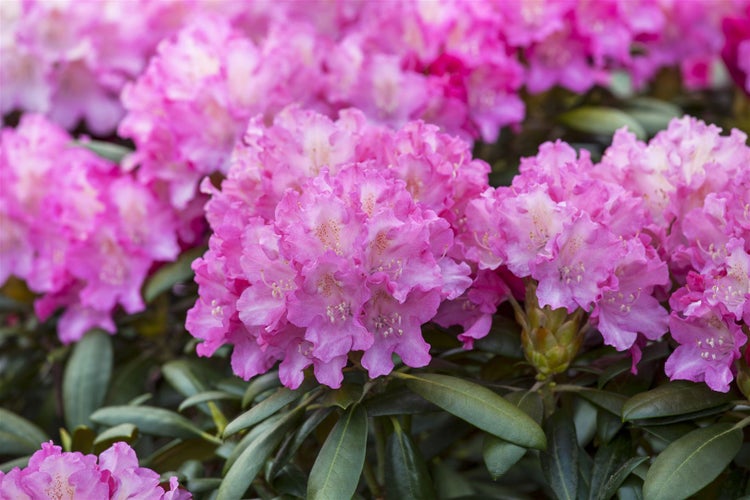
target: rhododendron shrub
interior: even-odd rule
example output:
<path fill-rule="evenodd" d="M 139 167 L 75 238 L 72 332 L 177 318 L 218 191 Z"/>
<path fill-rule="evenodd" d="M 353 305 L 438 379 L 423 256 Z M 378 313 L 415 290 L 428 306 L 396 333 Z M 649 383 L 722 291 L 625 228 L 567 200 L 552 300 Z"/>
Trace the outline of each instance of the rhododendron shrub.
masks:
<path fill-rule="evenodd" d="M 203 341 L 198 347 L 199 354 L 210 355 L 224 343 L 234 344 L 233 370 L 245 379 L 266 371 L 281 359 L 280 376 L 286 386 L 297 388 L 302 381 L 302 369 L 312 364 L 319 382 L 338 388 L 350 351 L 364 351 L 360 362 L 372 378 L 392 371 L 394 352 L 409 366 L 425 366 L 430 360 L 429 347 L 422 338 L 420 327 L 434 317 L 442 300 L 458 298 L 472 282 L 470 266 L 460 262 L 460 250 L 454 247 L 454 228 L 463 223 L 463 209 L 470 197 L 487 187 L 487 164 L 472 160 L 466 143 L 437 132 L 436 128 L 415 121 L 396 132 L 368 124 L 361 113 L 347 110 L 336 122 L 316 113 L 289 107 L 266 129 L 257 118 L 235 150 L 228 176 L 219 192 L 204 180 L 204 189 L 213 195 L 206 212 L 213 231 L 208 252 L 194 264 L 201 299 L 188 314 L 187 329 Z"/>
<path fill-rule="evenodd" d="M 40 295 L 35 304 L 36 313 L 43 321 L 60 308 L 64 309 L 58 325 L 60 339 L 65 343 L 77 340 L 90 328 L 97 327 L 115 333 L 112 312 L 118 305 L 131 314 L 144 309 L 141 287 L 154 262 L 174 260 L 179 252 L 177 239 L 178 221 L 170 207 L 148 186 L 121 172 L 118 166 L 73 143 L 72 137 L 40 115 L 25 115 L 16 129 L 4 128 L 0 136 L 0 218 L 3 228 L 0 247 L 0 283 L 4 283 L 12 275 L 25 281 L 31 291 Z"/>
<path fill-rule="evenodd" d="M 46 498 L 72 498 L 107 499 L 136 498 L 154 500 L 186 500 L 192 498 L 191 494 L 180 488 L 176 477 L 169 478 L 170 488 L 168 492 L 161 487 L 159 474 L 150 469 L 140 466 L 135 452 L 127 443 L 117 442 L 98 455 L 85 455 L 79 452 L 63 452 L 61 447 L 49 443 L 42 443 L 41 448 L 31 456 L 27 466 L 23 468 L 14 468 L 7 473 L 0 472 L 0 500 L 32 500 Z"/>

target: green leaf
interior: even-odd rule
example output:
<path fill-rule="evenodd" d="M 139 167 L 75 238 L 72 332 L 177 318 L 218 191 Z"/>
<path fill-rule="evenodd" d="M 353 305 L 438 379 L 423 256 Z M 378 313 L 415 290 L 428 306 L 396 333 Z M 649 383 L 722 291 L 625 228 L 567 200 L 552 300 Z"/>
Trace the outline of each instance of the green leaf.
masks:
<path fill-rule="evenodd" d="M 297 452 L 306 439 L 332 412 L 333 408 L 328 407 L 326 408 L 321 408 L 312 412 L 310 416 L 298 427 L 293 436 L 288 439 L 281 447 L 275 457 L 272 465 L 267 472 L 268 479 L 275 477 L 279 470 L 284 467 Z"/>
<path fill-rule="evenodd" d="M 393 433 L 389 436 L 386 447 L 385 472 L 385 483 L 386 499 L 432 499 L 436 496 L 424 459 L 408 434 L 404 433 L 397 423 Z"/>
<path fill-rule="evenodd" d="M 368 430 L 367 412 L 359 405 L 354 405 L 342 415 L 327 438 L 317 457 L 311 470 L 308 485 L 308 499 L 315 500 L 348 499 L 354 495 L 358 484 L 364 463 Z"/>
<path fill-rule="evenodd" d="M 202 439 L 190 439 L 186 440 L 175 440 L 156 451 L 143 462 L 149 467 L 159 471 L 176 470 L 186 462 L 190 460 L 204 461 L 212 458 L 217 447 L 217 443 L 208 442 Z"/>
<path fill-rule="evenodd" d="M 75 428 L 73 433 L 70 447 L 70 451 L 77 451 L 86 454 L 93 452 L 93 444 L 96 433 L 90 428 L 82 425 Z"/>
<path fill-rule="evenodd" d="M 458 417 L 483 430 L 520 446 L 542 449 L 546 446 L 546 439 L 542 430 L 534 420 L 521 410 L 494 392 L 480 385 L 458 378 L 434 374 L 424 374 L 416 375 L 399 374 L 400 377 L 405 379 L 408 387 L 419 395 Z"/>
<path fill-rule="evenodd" d="M 647 474 L 643 489 L 644 497 L 650 500 L 675 500 L 689 497 L 708 484 L 724 470 L 741 448 L 743 437 L 742 430 L 728 423 L 721 423 L 697 429 L 670 444 L 654 461 Z"/>
<path fill-rule="evenodd" d="M 606 410 L 614 415 L 621 416 L 623 406 L 628 399 L 626 396 L 608 391 L 601 390 L 574 385 L 561 385 L 556 387 L 556 391 L 565 391 L 574 392 L 579 395 L 584 399 L 597 406 Z"/>
<path fill-rule="evenodd" d="M 241 403 L 242 408 L 246 407 L 254 401 L 256 397 L 264 392 L 281 386 L 277 371 L 272 371 L 257 377 L 252 380 L 247 387 Z"/>
<path fill-rule="evenodd" d="M 87 139 L 84 141 L 73 141 L 74 146 L 83 148 L 89 150 L 100 157 L 118 164 L 122 161 L 123 158 L 132 152 L 132 150 L 122 145 L 112 143 Z"/>
<path fill-rule="evenodd" d="M 135 425 L 140 432 L 152 435 L 187 439 L 196 437 L 200 437 L 212 441 L 216 441 L 216 439 L 202 431 L 189 420 L 179 414 L 163 408 L 144 406 L 114 406 L 100 409 L 90 416 L 93 421 L 102 424 L 112 426 L 128 423 Z"/>
<path fill-rule="evenodd" d="M 38 427 L 33 423 L 7 410 L 0 408 L 0 455 L 13 456 L 25 454 L 31 454 L 39 449 L 42 442 L 49 441 L 49 437 Z"/>
<path fill-rule="evenodd" d="M 629 458 L 630 452 L 630 446 L 628 440 L 621 438 L 598 448 L 595 455 L 592 469 L 589 494 L 588 499 L 593 500 L 598 498 L 603 486 L 617 469 Z"/>
<path fill-rule="evenodd" d="M 483 450 L 483 458 L 487 468 L 494 481 L 504 474 L 523 457 L 527 450 L 523 447 L 508 442 L 490 434 L 484 435 Z"/>
<path fill-rule="evenodd" d="M 63 400 L 65 421 L 68 429 L 73 429 L 80 425 L 93 427 L 90 415 L 101 406 L 104 401 L 112 372 L 113 353 L 110 335 L 100 330 L 94 330 L 89 332 L 74 346 L 72 354 L 67 363 L 63 377 Z"/>
<path fill-rule="evenodd" d="M 114 442 L 123 441 L 129 443 L 133 443 L 138 436 L 138 428 L 132 424 L 127 423 L 112 427 L 100 433 L 93 441 L 94 451 L 97 454 L 111 446 Z"/>
<path fill-rule="evenodd" d="M 624 420 L 645 419 L 664 417 L 677 415 L 700 411 L 724 404 L 732 400 L 735 396 L 731 393 L 722 393 L 713 391 L 703 384 L 698 384 L 685 381 L 673 381 L 660 386 L 647 392 L 638 394 L 632 397 L 625 402 L 622 415 Z"/>
<path fill-rule="evenodd" d="M 559 116 L 558 120 L 565 125 L 575 130 L 592 134 L 609 136 L 613 135 L 615 131 L 625 126 L 640 139 L 645 139 L 647 135 L 641 124 L 631 116 L 625 112 L 615 108 L 605 107 L 584 106 L 564 113 Z"/>
<path fill-rule="evenodd" d="M 632 359 L 629 355 L 627 358 L 612 364 L 606 369 L 602 373 L 599 378 L 597 384 L 600 390 L 609 382 L 616 377 L 630 371 L 632 367 Z M 644 347 L 642 357 L 638 365 L 640 371 L 642 367 L 653 361 L 667 357 L 671 352 L 667 343 L 661 342 Z"/>
<path fill-rule="evenodd" d="M 227 399 L 231 399 L 235 400 L 240 399 L 236 396 L 222 391 L 207 391 L 199 393 L 189 397 L 182 402 L 178 408 L 179 412 L 196 405 L 210 401 L 213 401 Z"/>
<path fill-rule="evenodd" d="M 301 390 L 293 390 L 283 387 L 271 396 L 256 405 L 230 422 L 226 427 L 224 431 L 224 438 L 244 429 L 248 428 L 262 421 L 271 416 L 280 410 L 285 406 L 301 397 L 305 393 Z"/>
<path fill-rule="evenodd" d="M 540 454 L 541 466 L 548 484 L 559 499 L 564 500 L 573 500 L 577 499 L 578 475 L 578 446 L 574 423 L 570 417 L 562 411 L 556 411 L 546 423 L 545 428 L 548 438 L 548 446 L 546 451 Z"/>
<path fill-rule="evenodd" d="M 197 247 L 189 250 L 181 254 L 176 261 L 161 267 L 146 281 L 143 287 L 143 296 L 146 303 L 150 304 L 161 294 L 171 289 L 175 284 L 190 280 L 194 275 L 191 265 L 193 261 L 202 255 L 206 249 L 205 247 Z"/>
<path fill-rule="evenodd" d="M 220 485 L 216 500 L 240 500 L 263 467 L 270 455 L 284 437 L 299 412 L 294 410 L 278 420 L 274 425 L 270 426 L 259 436 L 252 441 L 232 463 Z"/>
<path fill-rule="evenodd" d="M 379 416 L 402 415 L 432 412 L 439 410 L 436 406 L 413 392 L 404 387 L 390 390 L 390 386 L 388 391 L 371 397 L 366 400 L 365 405 L 369 416 L 374 417 Z"/>
<path fill-rule="evenodd" d="M 597 500 L 606 500 L 614 496 L 632 472 L 649 458 L 645 456 L 639 456 L 637 457 L 632 457 L 626 461 L 618 468 L 613 473 L 609 478 L 600 491 Z"/>
<path fill-rule="evenodd" d="M 24 468 L 28 466 L 28 463 L 31 457 L 29 455 L 24 457 L 20 457 L 4 463 L 0 464 L 0 472 L 7 473 L 12 469 L 16 467 L 20 468 Z"/>

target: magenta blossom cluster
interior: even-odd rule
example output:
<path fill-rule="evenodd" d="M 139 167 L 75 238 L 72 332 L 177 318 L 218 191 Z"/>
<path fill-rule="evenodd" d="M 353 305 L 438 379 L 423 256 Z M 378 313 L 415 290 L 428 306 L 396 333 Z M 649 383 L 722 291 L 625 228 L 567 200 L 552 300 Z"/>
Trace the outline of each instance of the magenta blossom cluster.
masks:
<path fill-rule="evenodd" d="M 197 346 L 199 355 L 211 355 L 223 344 L 233 344 L 232 365 L 235 373 L 246 379 L 268 370 L 280 359 L 279 376 L 284 384 L 295 389 L 303 380 L 302 370 L 312 364 L 317 380 L 331 387 L 339 387 L 351 352 L 362 352 L 360 362 L 372 378 L 391 372 L 394 352 L 409 366 L 420 367 L 430 362 L 429 347 L 423 339 L 420 327 L 434 317 L 442 301 L 459 297 L 472 282 L 470 267 L 453 257 L 462 251 L 454 245 L 454 228 L 463 224 L 463 207 L 487 186 L 488 165 L 471 159 L 469 144 L 438 132 L 436 127 L 415 121 L 396 131 L 368 124 L 362 112 L 347 111 L 335 122 L 318 113 L 289 107 L 266 129 L 258 119 L 252 123 L 234 153 L 229 173 L 219 192 L 204 180 L 204 190 L 213 195 L 205 210 L 213 232 L 206 255 L 194 263 L 200 299 L 189 312 L 186 325 L 190 333 L 204 341 Z"/>
<path fill-rule="evenodd" d="M 653 238 L 642 230 L 650 223 L 650 214 L 643 206 L 640 198 L 616 183 L 598 178 L 594 174 L 596 167 L 585 150 L 578 154 L 564 142 L 542 144 L 538 156 L 522 160 L 520 171 L 511 186 L 488 190 L 470 204 L 466 228 L 476 243 L 467 255 L 483 269 L 496 270 L 520 278 L 530 278 L 536 281 L 539 305 L 567 309 L 570 313 L 580 308 L 590 313 L 590 321 L 600 332 L 605 342 L 619 350 L 631 349 L 637 359 L 639 355 L 639 336 L 652 340 L 660 338 L 668 329 L 668 314 L 655 295 L 669 285 L 668 267 L 654 247 Z"/>
<path fill-rule="evenodd" d="M 62 448 L 49 442 L 41 444 L 41 449 L 33 454 L 29 460 L 28 466 L 22 469 L 17 467 L 6 473 L 0 472 L 0 500 L 75 499 L 126 499 L 159 500 L 189 500 L 193 495 L 179 488 L 177 477 L 171 477 L 169 481 L 170 488 L 167 492 L 161 487 L 159 474 L 148 468 L 140 467 L 135 451 L 125 442 L 117 442 L 99 455 L 85 455 L 79 452 L 62 452 Z"/>
<path fill-rule="evenodd" d="M 637 141 L 633 135 L 619 130 L 602 160 L 599 171 L 640 198 L 654 220 L 649 232 L 656 237 L 660 253 L 668 263 L 671 275 L 677 287 L 669 299 L 671 310 L 669 325 L 671 335 L 680 345 L 667 361 L 666 372 L 673 379 L 703 381 L 714 390 L 727 391 L 733 376 L 733 362 L 741 356 L 740 348 L 746 344 L 750 319 L 750 167 L 750 152 L 746 134 L 734 129 L 728 137 L 720 135 L 721 129 L 688 117 L 672 121 L 668 129 L 658 134 L 647 144 Z"/>
<path fill-rule="evenodd" d="M 498 278 L 507 281 L 508 276 L 535 280 L 539 305 L 587 311 L 589 323 L 597 328 L 606 343 L 620 350 L 630 349 L 637 363 L 642 343 L 661 338 L 667 331 L 679 345 L 664 367 L 669 378 L 704 382 L 714 390 L 727 391 L 733 378 L 733 365 L 747 339 L 750 310 L 750 158 L 746 135 L 734 129 L 729 136 L 721 136 L 718 128 L 688 117 L 673 122 L 646 145 L 624 129 L 618 132 L 600 162 L 594 165 L 585 151 L 579 154 L 562 142 L 542 144 L 538 156 L 522 160 L 520 173 L 509 187 L 489 189 L 467 207 L 467 221 L 457 239 L 476 243 L 464 254 L 482 270 L 498 270 Z M 470 318 L 477 317 L 473 308 L 453 308 L 451 323 L 467 325 L 461 316 L 465 309 Z M 466 301 L 485 308 L 488 295 L 467 296 Z"/>
<path fill-rule="evenodd" d="M 266 11 L 255 4 L 228 0 L 182 0 L 178 1 L 120 0 L 81 1 L 73 0 L 4 0 L 0 5 L 0 19 L 3 27 L 0 36 L 0 115 L 14 110 L 42 113 L 66 129 L 71 129 L 83 119 L 91 132 L 102 135 L 112 133 L 124 114 L 120 93 L 124 85 L 141 74 L 159 41 L 177 31 L 187 23 L 214 11 L 245 26 L 262 31 L 267 21 Z"/>
<path fill-rule="evenodd" d="M 177 237 L 177 221 L 171 207 L 162 201 L 149 187 L 122 173 L 116 165 L 97 156 L 80 145 L 76 145 L 66 132 L 39 115 L 25 115 L 16 129 L 4 128 L 0 134 L 0 267 L 0 285 L 12 275 L 25 281 L 32 292 L 42 295 L 35 302 L 36 313 L 43 321 L 60 308 L 65 309 L 58 323 L 59 336 L 64 343 L 78 340 L 89 328 L 98 327 L 114 333 L 112 310 L 119 304 L 130 314 L 144 308 L 140 290 L 146 276 L 155 262 L 174 260 L 179 252 Z"/>

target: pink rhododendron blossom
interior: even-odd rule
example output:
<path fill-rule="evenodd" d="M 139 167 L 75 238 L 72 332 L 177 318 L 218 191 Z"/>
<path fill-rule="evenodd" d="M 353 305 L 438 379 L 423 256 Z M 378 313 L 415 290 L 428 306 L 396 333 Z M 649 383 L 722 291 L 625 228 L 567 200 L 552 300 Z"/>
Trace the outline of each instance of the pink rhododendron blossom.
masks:
<path fill-rule="evenodd" d="M 717 127 L 686 117 L 671 122 L 667 130 L 660 132 L 648 144 L 640 143 L 624 131 L 617 132 L 613 145 L 605 152 L 599 173 L 611 178 L 642 199 L 653 218 L 647 227 L 677 286 L 669 299 L 672 310 L 669 321 L 671 335 L 681 344 L 666 363 L 669 377 L 705 382 L 714 390 L 726 391 L 733 377 L 732 367 L 747 339 L 743 328 L 750 318 L 750 201 L 750 169 L 750 151 L 745 133 L 734 130 L 727 136 Z"/>
<path fill-rule="evenodd" d="M 4 282 L 11 274 L 26 281 L 31 291 L 41 295 L 34 304 L 39 317 L 44 320 L 60 308 L 66 308 L 58 324 L 59 337 L 65 342 L 77 341 L 89 328 L 98 327 L 114 333 L 112 311 L 120 305 L 130 314 L 142 310 L 141 287 L 152 265 L 157 262 L 173 260 L 178 254 L 177 221 L 174 213 L 149 186 L 137 182 L 131 175 L 122 173 L 118 167 L 78 145 L 62 130 L 39 115 L 25 115 L 17 129 L 4 129 L 0 138 L 0 177 L 3 187 L 0 193 L 0 208 L 5 242 L 0 259 L 0 282 Z"/>
<path fill-rule="evenodd" d="M 566 309 L 571 313 L 581 308 L 590 314 L 590 322 L 597 327 L 605 342 L 621 350 L 634 349 L 637 355 L 639 334 L 650 340 L 659 339 L 667 330 L 667 312 L 653 294 L 669 283 L 667 268 L 652 240 L 640 232 L 653 222 L 642 200 L 616 183 L 599 174 L 600 166 L 593 164 L 585 151 L 578 154 L 568 145 L 559 141 L 542 145 L 537 156 L 521 160 L 520 175 L 515 177 L 511 186 L 489 190 L 469 203 L 466 211 L 467 221 L 463 234 L 472 234 L 475 245 L 464 254 L 484 270 L 498 269 L 519 278 L 532 278 L 536 283 L 536 293 L 540 305 Z"/>
<path fill-rule="evenodd" d="M 319 382 L 338 388 L 350 352 L 363 351 L 361 363 L 373 378 L 393 370 L 393 353 L 409 366 L 423 366 L 430 361 L 429 346 L 421 336 L 421 325 L 434 318 L 442 301 L 460 298 L 472 283 L 470 267 L 460 261 L 461 250 L 454 247 L 454 236 L 463 222 L 467 198 L 486 189 L 488 165 L 471 159 L 467 144 L 439 133 L 435 127 L 413 122 L 396 131 L 369 124 L 359 110 L 344 111 L 336 122 L 320 114 L 293 107 L 282 111 L 269 128 L 254 120 L 234 152 L 228 174 L 219 191 L 205 180 L 204 190 L 212 194 L 206 213 L 213 230 L 208 252 L 194 263 L 200 298 L 188 313 L 187 330 L 204 341 L 197 347 L 200 355 L 209 355 L 226 342 L 235 345 L 232 361 L 234 372 L 246 379 L 266 371 L 280 359 L 279 374 L 284 385 L 297 388 L 303 379 L 302 371 L 311 365 Z"/>
<path fill-rule="evenodd" d="M 140 467 L 135 452 L 127 443 L 117 442 L 98 456 L 84 454 L 77 452 L 62 452 L 62 448 L 49 442 L 41 445 L 41 449 L 33 454 L 25 468 L 15 468 L 7 473 L 0 472 L 0 500 L 32 500 L 44 498 L 72 498 L 109 499 L 132 498 L 176 500 L 186 500 L 193 497 L 190 493 L 180 488 L 176 477 L 170 478 L 170 491 L 165 491 L 160 485 L 160 475 L 151 469 Z"/>

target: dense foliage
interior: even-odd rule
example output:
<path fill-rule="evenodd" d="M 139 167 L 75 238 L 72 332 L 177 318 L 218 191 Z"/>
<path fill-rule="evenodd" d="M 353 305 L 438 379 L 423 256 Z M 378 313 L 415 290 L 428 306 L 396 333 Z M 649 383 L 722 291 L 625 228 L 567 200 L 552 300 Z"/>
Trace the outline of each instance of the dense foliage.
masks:
<path fill-rule="evenodd" d="M 0 349 L 0 499 L 77 498 L 211 499 L 273 498 L 515 498 L 608 499 L 736 498 L 750 494 L 750 151 L 750 2 L 743 0 L 346 1 L 133 0 L 75 1 L 10 0 L 0 3 Z"/>

